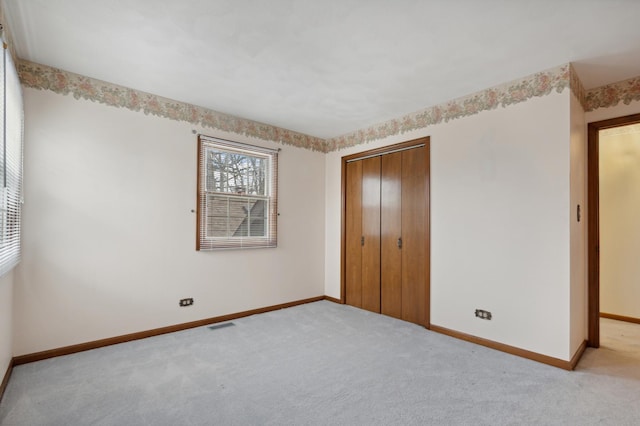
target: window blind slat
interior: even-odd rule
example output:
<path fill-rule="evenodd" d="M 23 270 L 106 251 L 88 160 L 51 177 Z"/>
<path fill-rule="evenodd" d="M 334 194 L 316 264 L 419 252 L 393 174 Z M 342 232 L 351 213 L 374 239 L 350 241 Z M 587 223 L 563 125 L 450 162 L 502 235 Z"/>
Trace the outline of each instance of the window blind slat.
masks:
<path fill-rule="evenodd" d="M 3 50 L 1 77 L 2 86 L 0 90 L 2 108 L 0 112 L 2 127 L 2 148 L 0 152 L 0 160 L 2 192 L 0 203 L 0 275 L 4 274 L 13 268 L 21 259 L 21 217 L 22 195 L 23 133 L 23 104 L 21 88 L 19 78 L 11 56 L 5 46 Z"/>

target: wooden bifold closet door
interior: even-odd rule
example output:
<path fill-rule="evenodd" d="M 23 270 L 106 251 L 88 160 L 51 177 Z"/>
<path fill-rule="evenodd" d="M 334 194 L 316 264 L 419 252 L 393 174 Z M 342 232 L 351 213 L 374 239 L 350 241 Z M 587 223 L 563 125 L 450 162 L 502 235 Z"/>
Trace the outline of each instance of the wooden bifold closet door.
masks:
<path fill-rule="evenodd" d="M 347 303 L 354 306 L 376 312 L 380 311 L 380 191 L 380 156 L 347 164 L 347 190 L 352 196 L 348 198 L 348 214 L 346 218 L 348 233 L 346 250 L 349 261 L 347 265 L 347 279 L 350 284 L 346 295 Z"/>
<path fill-rule="evenodd" d="M 429 142 L 426 138 L 389 147 L 386 154 L 383 149 L 368 153 L 346 157 L 343 161 L 344 180 L 343 285 L 344 302 L 350 305 L 420 324 L 429 327 L 428 304 L 429 245 L 428 234 L 428 194 Z"/>

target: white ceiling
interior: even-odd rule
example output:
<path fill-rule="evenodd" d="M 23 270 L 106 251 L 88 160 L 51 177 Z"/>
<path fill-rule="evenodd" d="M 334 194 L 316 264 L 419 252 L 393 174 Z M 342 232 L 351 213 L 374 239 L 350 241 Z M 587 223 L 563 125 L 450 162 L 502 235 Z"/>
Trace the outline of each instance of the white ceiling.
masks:
<path fill-rule="evenodd" d="M 587 89 L 640 75 L 640 0 L 173 0 L 4 0 L 9 23 L 21 58 L 155 94 L 320 137 L 333 137 L 572 61 Z"/>

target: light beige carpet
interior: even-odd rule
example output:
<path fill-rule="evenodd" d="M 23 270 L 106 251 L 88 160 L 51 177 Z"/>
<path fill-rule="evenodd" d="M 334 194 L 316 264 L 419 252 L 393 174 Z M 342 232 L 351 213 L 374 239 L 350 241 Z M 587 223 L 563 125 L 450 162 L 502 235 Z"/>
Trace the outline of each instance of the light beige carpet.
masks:
<path fill-rule="evenodd" d="M 603 349 L 589 349 L 575 372 L 569 372 L 435 333 L 415 325 L 346 306 L 324 301 L 234 320 L 234 326 L 212 330 L 204 327 L 103 348 L 16 367 L 0 406 L 0 424 L 4 426 L 73 425 L 374 425 L 640 425 L 640 364 L 634 341 L 620 346 L 627 349 L 618 352 L 610 346 L 628 334 L 624 325 L 615 326 L 616 332 L 604 332 Z"/>

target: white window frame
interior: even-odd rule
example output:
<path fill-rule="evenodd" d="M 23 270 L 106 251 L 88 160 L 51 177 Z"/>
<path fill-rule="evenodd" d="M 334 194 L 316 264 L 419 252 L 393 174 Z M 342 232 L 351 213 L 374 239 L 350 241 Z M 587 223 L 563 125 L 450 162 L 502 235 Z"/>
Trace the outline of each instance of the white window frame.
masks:
<path fill-rule="evenodd" d="M 277 247 L 277 185 L 278 151 L 266 148 L 219 139 L 199 134 L 198 139 L 197 226 L 196 251 L 210 250 L 260 248 L 272 248 Z M 229 154 L 238 154 L 250 157 L 263 159 L 266 163 L 266 170 L 263 193 L 245 193 L 240 190 L 233 190 L 221 188 L 208 188 L 206 183 L 211 181 L 207 176 L 208 171 L 207 162 L 211 151 Z M 246 201 L 248 206 L 243 211 L 247 214 L 242 223 L 246 225 L 247 236 L 232 236 L 236 232 L 228 226 L 236 226 L 239 230 L 242 224 L 236 223 L 231 225 L 234 217 L 237 222 L 241 216 L 232 216 L 228 207 L 226 217 L 220 216 L 219 212 L 214 213 L 208 209 L 212 198 L 219 200 L 227 200 L 227 207 L 232 203 L 237 205 Z M 264 235 L 250 235 L 253 228 L 251 215 L 252 207 L 256 205 L 256 201 L 262 202 L 264 211 L 260 217 L 264 219 Z M 217 218 L 226 220 L 227 231 L 225 236 L 210 234 L 210 228 Z"/>

